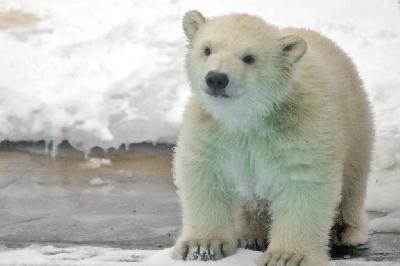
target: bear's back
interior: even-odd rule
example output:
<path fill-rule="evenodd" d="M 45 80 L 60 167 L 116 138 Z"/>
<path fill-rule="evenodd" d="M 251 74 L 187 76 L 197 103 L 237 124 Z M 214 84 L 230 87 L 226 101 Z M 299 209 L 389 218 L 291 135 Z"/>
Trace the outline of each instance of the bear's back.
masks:
<path fill-rule="evenodd" d="M 320 86 L 321 95 L 327 96 L 334 106 L 336 114 L 341 122 L 345 133 L 345 140 L 347 148 L 346 157 L 365 156 L 369 156 L 373 140 L 373 123 L 372 114 L 369 101 L 361 80 L 355 66 L 349 56 L 338 46 L 333 41 L 317 32 L 300 28 L 285 28 L 281 30 L 282 35 L 289 35 L 294 34 L 302 37 L 307 43 L 308 48 L 306 53 L 298 67 L 300 75 L 299 79 L 304 80 L 304 77 L 312 77 L 315 79 L 321 79 L 320 82 L 326 86 Z M 350 155 L 350 153 L 356 153 L 356 155 Z M 302 83 L 307 85 L 307 82 Z"/>

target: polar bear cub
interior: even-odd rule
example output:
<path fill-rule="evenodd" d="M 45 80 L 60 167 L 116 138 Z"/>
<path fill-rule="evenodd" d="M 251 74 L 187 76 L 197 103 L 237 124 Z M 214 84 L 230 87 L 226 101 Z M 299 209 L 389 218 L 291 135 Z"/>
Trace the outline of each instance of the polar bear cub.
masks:
<path fill-rule="evenodd" d="M 183 28 L 188 40 L 186 67 L 193 94 L 186 109 L 174 159 L 174 176 L 182 206 L 183 230 L 173 250 L 173 258 L 191 260 L 216 260 L 235 253 L 238 246 L 266 249 L 258 265 L 303 265 L 322 266 L 328 264 L 328 244 L 330 237 L 339 245 L 356 245 L 367 242 L 366 223 L 363 207 L 373 139 L 373 122 L 368 100 L 354 66 L 348 56 L 330 40 L 313 31 L 293 28 L 278 28 L 255 16 L 243 15 L 229 15 L 206 19 L 199 11 L 190 11 L 183 18 Z"/>

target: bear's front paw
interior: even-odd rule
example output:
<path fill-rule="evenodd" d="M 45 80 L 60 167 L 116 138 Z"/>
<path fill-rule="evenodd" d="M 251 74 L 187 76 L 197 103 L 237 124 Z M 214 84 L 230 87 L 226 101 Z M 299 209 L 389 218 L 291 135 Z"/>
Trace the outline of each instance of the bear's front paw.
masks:
<path fill-rule="evenodd" d="M 181 240 L 177 242 L 173 250 L 172 257 L 177 260 L 199 260 L 203 261 L 214 260 L 218 260 L 231 255 L 235 254 L 237 249 L 235 241 L 231 240 L 211 239 L 192 239 L 188 240 Z"/>
<path fill-rule="evenodd" d="M 303 253 L 293 253 L 284 251 L 280 251 L 267 251 L 257 262 L 257 266 L 323 266 L 328 265 L 328 259 L 326 255 L 307 255 Z"/>

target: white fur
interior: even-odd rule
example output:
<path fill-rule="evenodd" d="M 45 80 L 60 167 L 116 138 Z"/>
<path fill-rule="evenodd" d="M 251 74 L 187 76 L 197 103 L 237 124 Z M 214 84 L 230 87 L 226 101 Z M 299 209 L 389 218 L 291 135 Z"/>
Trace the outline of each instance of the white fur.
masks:
<path fill-rule="evenodd" d="M 199 259 L 198 250 L 209 250 L 211 254 L 199 256 L 205 259 L 218 259 L 236 252 L 236 240 L 253 239 L 257 242 L 267 238 L 270 244 L 258 265 L 328 265 L 327 247 L 330 230 L 335 220 L 343 227 L 337 240 L 338 244 L 355 245 L 366 241 L 365 222 L 363 206 L 373 135 L 372 117 L 366 95 L 362 88 L 362 84 L 351 61 L 334 43 L 315 32 L 301 29 L 280 29 L 268 24 L 256 17 L 245 15 L 232 15 L 206 19 L 197 10 L 186 13 L 184 20 L 184 29 L 188 39 L 187 70 L 194 94 L 186 109 L 183 125 L 177 146 L 174 166 L 175 180 L 182 204 L 183 230 L 174 250 L 174 258 Z M 204 76 L 211 70 L 227 73 L 230 81 L 226 91 L 230 98 L 216 98 L 205 93 L 206 85 Z M 256 62 L 248 66 L 240 60 L 247 54 L 254 54 Z M 209 46 L 212 52 L 210 56 L 204 55 L 204 46 Z"/>

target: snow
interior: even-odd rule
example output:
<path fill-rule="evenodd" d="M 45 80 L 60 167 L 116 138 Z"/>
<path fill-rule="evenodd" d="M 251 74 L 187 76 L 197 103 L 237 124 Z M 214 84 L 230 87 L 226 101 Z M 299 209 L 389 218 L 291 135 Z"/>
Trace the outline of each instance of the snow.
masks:
<path fill-rule="evenodd" d="M 59 142 L 64 139 L 69 140 L 76 148 L 85 151 L 95 146 L 106 148 L 119 146 L 124 143 L 133 143 L 146 141 L 175 143 L 185 102 L 190 93 L 184 73 L 183 63 L 185 39 L 181 27 L 181 18 L 185 11 L 198 8 L 208 16 L 232 12 L 246 12 L 260 15 L 269 21 L 280 26 L 301 26 L 315 29 L 332 38 L 349 53 L 357 65 L 364 80 L 374 106 L 378 132 L 378 148 L 389 157 L 381 160 L 384 166 L 398 161 L 400 144 L 399 136 L 399 124 L 396 119 L 400 113 L 398 105 L 400 98 L 397 88 L 400 82 L 399 71 L 400 52 L 397 48 L 400 41 L 400 18 L 397 0 L 372 1 L 367 4 L 361 0 L 346 1 L 342 0 L 327 4 L 321 1 L 311 0 L 299 2 L 291 1 L 274 1 L 267 4 L 262 0 L 254 1 L 250 4 L 239 0 L 229 1 L 211 1 L 153 0 L 144 2 L 137 0 L 102 0 L 95 3 L 91 1 L 44 0 L 39 2 L 32 0 L 0 1 L 0 12 L 24 12 L 38 16 L 38 21 L 23 27 L 9 27 L 0 31 L 0 68 L 2 72 L 0 79 L 0 124 L 0 140 L 43 140 Z"/>
<path fill-rule="evenodd" d="M 0 139 L 17 140 L 43 140 L 58 141 L 67 138 L 76 148 L 86 151 L 93 146 L 110 147 L 117 147 L 121 144 L 147 141 L 174 142 L 177 134 L 180 116 L 188 91 L 185 85 L 182 60 L 183 40 L 179 27 L 171 27 L 178 19 L 179 12 L 168 6 L 170 1 L 147 1 L 145 5 L 135 1 L 100 1 L 95 4 L 89 0 L 71 3 L 71 1 L 1 1 L 3 11 L 23 11 L 32 13 L 41 18 L 41 22 L 29 27 L 8 29 L 0 33 L 0 68 L 2 72 L 0 79 L 0 102 L 2 106 L 0 113 Z"/>
<path fill-rule="evenodd" d="M 0 249 L 0 266 L 67 266 L 83 266 L 87 265 L 94 266 L 120 266 L 131 265 L 154 266 L 177 266 L 181 265 L 192 266 L 219 266 L 227 265 L 232 266 L 255 265 L 255 261 L 260 257 L 261 252 L 240 249 L 235 255 L 223 259 L 219 261 L 209 261 L 205 262 L 195 261 L 185 262 L 172 260 L 170 256 L 171 249 L 167 249 L 159 251 L 133 250 L 114 248 L 84 246 L 66 247 L 61 247 L 33 245 L 27 247 L 18 249 Z M 368 262 L 360 260 L 338 260 L 330 263 L 330 266 L 354 266 L 358 265 L 383 266 L 394 266 L 394 262 Z"/>
<path fill-rule="evenodd" d="M 110 166 L 112 163 L 110 159 L 102 158 L 91 158 L 86 161 L 84 169 L 85 168 L 92 169 L 96 169 L 101 167 L 102 166 Z"/>
<path fill-rule="evenodd" d="M 96 178 L 92 178 L 89 182 L 92 186 L 101 186 L 108 185 L 109 183 L 109 181 L 99 177 L 94 177 Z"/>
<path fill-rule="evenodd" d="M 95 2 L 88 0 L 75 1 L 63 0 L 0 0 L 0 14 L 6 12 L 25 12 L 37 16 L 40 20 L 29 19 L 31 24 L 25 26 L 1 28 L 0 20 L 0 125 L 0 140 L 43 140 L 54 143 L 50 153 L 57 154 L 57 144 L 66 139 L 76 148 L 86 152 L 95 145 L 103 148 L 118 147 L 122 144 L 143 142 L 174 143 L 178 133 L 185 101 L 190 94 L 183 67 L 185 39 L 181 27 L 181 18 L 185 11 L 199 8 L 206 16 L 234 12 L 245 12 L 260 15 L 270 22 L 280 26 L 301 26 L 317 30 L 336 41 L 353 59 L 363 79 L 375 113 L 376 131 L 376 143 L 373 166 L 368 189 L 367 209 L 380 215 L 369 223 L 370 232 L 400 232 L 400 91 L 400 9 L 398 0 L 365 1 L 361 0 L 342 0 L 326 2 L 317 0 L 297 1 L 271 1 L 255 0 L 250 2 L 237 0 L 206 1 L 160 0 L 99 0 Z M 43 247 L 30 247 L 20 251 L 44 264 L 52 262 L 40 252 Z M 251 261 L 255 254 L 249 251 L 243 251 L 231 259 Z M 100 160 L 92 160 L 85 167 L 106 167 L 108 163 Z M 165 258 L 165 253 L 159 252 L 147 260 Z M 103 185 L 107 180 L 93 179 L 92 185 Z M 3 264 L 6 256 L 10 251 L 1 251 L 0 260 Z M 95 265 L 97 256 L 83 260 Z M 113 254 L 114 250 L 102 250 L 107 254 Z M 9 255 L 9 259 L 20 257 Z"/>

